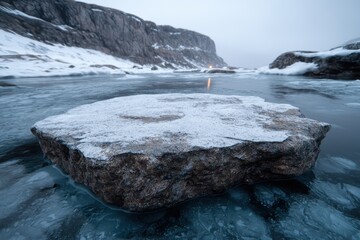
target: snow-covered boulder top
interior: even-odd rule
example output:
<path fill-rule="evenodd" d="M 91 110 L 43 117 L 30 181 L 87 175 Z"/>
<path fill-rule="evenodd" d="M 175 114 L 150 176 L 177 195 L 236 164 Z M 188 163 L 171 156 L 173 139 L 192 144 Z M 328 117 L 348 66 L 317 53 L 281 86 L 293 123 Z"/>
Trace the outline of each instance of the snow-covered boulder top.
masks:
<path fill-rule="evenodd" d="M 62 140 L 70 147 L 78 149 L 88 158 L 99 160 L 109 160 L 112 156 L 129 152 L 136 153 L 147 153 L 157 155 L 161 155 L 167 152 L 189 151 L 194 148 L 207 148 L 231 146 L 244 141 L 264 142 L 265 141 L 281 142 L 295 133 L 290 129 L 286 129 L 284 125 L 281 130 L 270 127 L 274 124 L 272 115 L 283 115 L 283 121 L 305 123 L 308 119 L 300 118 L 298 109 L 290 105 L 268 103 L 258 97 L 223 96 L 219 95 L 199 94 L 186 95 L 178 94 L 168 94 L 164 95 L 145 95 L 116 98 L 78 107 L 71 110 L 64 114 L 50 117 L 35 124 L 37 130 Z"/>
<path fill-rule="evenodd" d="M 145 210 L 171 205 L 190 198 L 220 191 L 236 183 L 256 181 L 300 174 L 312 166 L 319 152 L 319 144 L 329 129 L 329 125 L 302 117 L 299 110 L 291 105 L 269 103 L 258 97 L 227 96 L 206 94 L 166 94 L 162 95 L 141 95 L 116 98 L 78 107 L 71 110 L 64 114 L 50 117 L 35 124 L 32 131 L 39 138 L 41 146 L 46 156 L 76 180 L 88 186 L 107 202 L 117 204 L 129 210 Z"/>

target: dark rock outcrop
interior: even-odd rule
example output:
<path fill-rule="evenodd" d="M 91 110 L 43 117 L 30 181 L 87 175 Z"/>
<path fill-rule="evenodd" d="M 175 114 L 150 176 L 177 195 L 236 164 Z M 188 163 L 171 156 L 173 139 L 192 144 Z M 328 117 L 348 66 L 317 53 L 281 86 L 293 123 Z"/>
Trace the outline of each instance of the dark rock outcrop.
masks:
<path fill-rule="evenodd" d="M 303 75 L 312 77 L 337 79 L 352 80 L 360 79 L 360 41 L 346 44 L 340 47 L 332 49 L 327 52 L 318 52 L 300 51 L 288 52 L 281 55 L 272 62 L 269 66 L 270 69 L 276 68 L 280 69 L 284 69 L 293 64 L 299 62 L 309 63 L 313 63 L 317 65 L 316 69 L 310 69 L 303 74 Z M 350 50 L 349 52 L 344 54 L 341 50 Z"/>
<path fill-rule="evenodd" d="M 131 60 L 139 64 L 154 64 L 166 67 L 180 66 L 185 67 L 196 67 L 192 63 L 202 66 L 211 65 L 221 67 L 226 65 L 222 59 L 217 56 L 214 42 L 207 36 L 188 30 L 174 28 L 170 26 L 159 26 L 152 22 L 146 21 L 136 16 L 112 9 L 70 0 L 1 0 L 0 5 L 0 28 L 40 41 L 51 43 L 58 43 L 66 45 L 98 50 L 111 55 Z"/>
<path fill-rule="evenodd" d="M 298 109 L 289 105 L 265 103 L 263 99 L 256 97 L 224 96 L 205 94 L 166 94 L 162 95 L 145 95 L 116 98 L 78 107 L 62 115 L 50 117 L 35 124 L 31 132 L 38 137 L 42 149 L 45 155 L 76 181 L 89 187 L 94 193 L 105 201 L 131 211 L 141 211 L 167 207 L 186 200 L 206 195 L 219 193 L 236 184 L 247 183 L 286 178 L 302 174 L 313 166 L 319 153 L 320 143 L 329 129 L 330 125 L 302 117 Z"/>
<path fill-rule="evenodd" d="M 227 69 L 215 69 L 217 68 L 213 69 L 206 70 L 207 73 L 218 73 L 233 74 L 237 72 L 235 70 Z"/>

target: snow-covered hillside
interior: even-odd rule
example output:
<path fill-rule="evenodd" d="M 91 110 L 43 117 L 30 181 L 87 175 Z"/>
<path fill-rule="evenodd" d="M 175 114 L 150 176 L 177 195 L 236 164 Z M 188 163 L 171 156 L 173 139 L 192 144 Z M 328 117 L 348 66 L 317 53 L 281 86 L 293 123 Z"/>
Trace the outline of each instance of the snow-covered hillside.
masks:
<path fill-rule="evenodd" d="M 9 77 L 25 77 L 48 76 L 80 75 L 89 74 L 125 74 L 124 71 L 131 72 L 149 72 L 152 66 L 141 66 L 142 70 L 136 63 L 118 58 L 94 50 L 65 46 L 60 44 L 44 43 L 12 33 L 0 29 L 0 78 Z M 133 67 L 138 66 L 138 68 Z"/>

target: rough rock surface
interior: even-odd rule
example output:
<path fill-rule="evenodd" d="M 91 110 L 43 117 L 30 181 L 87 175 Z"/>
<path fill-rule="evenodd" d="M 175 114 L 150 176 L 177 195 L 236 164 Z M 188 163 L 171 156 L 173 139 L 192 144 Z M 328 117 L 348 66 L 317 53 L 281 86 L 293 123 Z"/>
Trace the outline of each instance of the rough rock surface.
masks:
<path fill-rule="evenodd" d="M 301 62 L 306 63 L 313 63 L 318 66 L 309 70 L 302 74 L 306 76 L 322 78 L 342 79 L 349 80 L 353 80 L 360 79 L 360 40 L 356 41 L 350 42 L 340 47 L 329 50 L 330 51 L 320 52 L 298 51 L 284 53 L 274 60 L 269 66 L 270 69 L 278 68 L 279 69 L 284 69 L 291 65 L 295 63 Z"/>
<path fill-rule="evenodd" d="M 127 59 L 140 64 L 154 64 L 170 68 L 175 66 L 190 67 L 205 67 L 209 65 L 221 67 L 227 65 L 216 53 L 215 44 L 209 37 L 195 32 L 182 29 L 177 29 L 170 26 L 159 26 L 152 22 L 146 21 L 136 16 L 112 9 L 70 0 L 1 0 L 0 5 L 0 28 L 40 41 L 51 43 L 58 43 L 66 45 L 98 50 L 108 54 Z"/>
<path fill-rule="evenodd" d="M 280 179 L 298 175 L 312 167 L 319 153 L 319 145 L 331 126 L 310 119 L 304 118 L 298 109 L 290 105 L 268 103 L 257 97 L 226 96 L 206 94 L 164 94 L 162 95 L 144 95 L 116 98 L 78 107 L 64 114 L 50 117 L 35 124 L 32 131 L 38 138 L 44 154 L 76 181 L 89 187 L 94 193 L 105 201 L 131 211 L 142 211 L 171 206 L 182 201 L 206 195 L 219 193 L 236 184 L 257 182 L 272 179 Z"/>
<path fill-rule="evenodd" d="M 207 73 L 222 73 L 231 74 L 236 73 L 236 71 L 231 69 L 215 69 L 217 68 L 213 69 L 206 70 Z"/>

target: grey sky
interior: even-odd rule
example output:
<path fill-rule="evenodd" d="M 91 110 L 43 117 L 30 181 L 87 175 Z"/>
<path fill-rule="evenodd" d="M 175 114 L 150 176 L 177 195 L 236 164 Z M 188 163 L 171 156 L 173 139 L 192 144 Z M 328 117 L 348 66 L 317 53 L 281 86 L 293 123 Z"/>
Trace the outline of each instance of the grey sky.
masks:
<path fill-rule="evenodd" d="M 180 0 L 176 1 L 170 0 L 130 0 L 126 1 L 112 0 L 81 0 L 81 1 L 114 8 L 130 13 L 162 25 L 171 25 L 175 27 L 193 30 L 209 36 L 215 41 L 218 55 L 222 57 L 230 65 L 246 67 L 257 67 L 267 65 L 282 52 L 293 50 L 326 50 L 360 36 L 360 0 L 222 0 Z"/>

